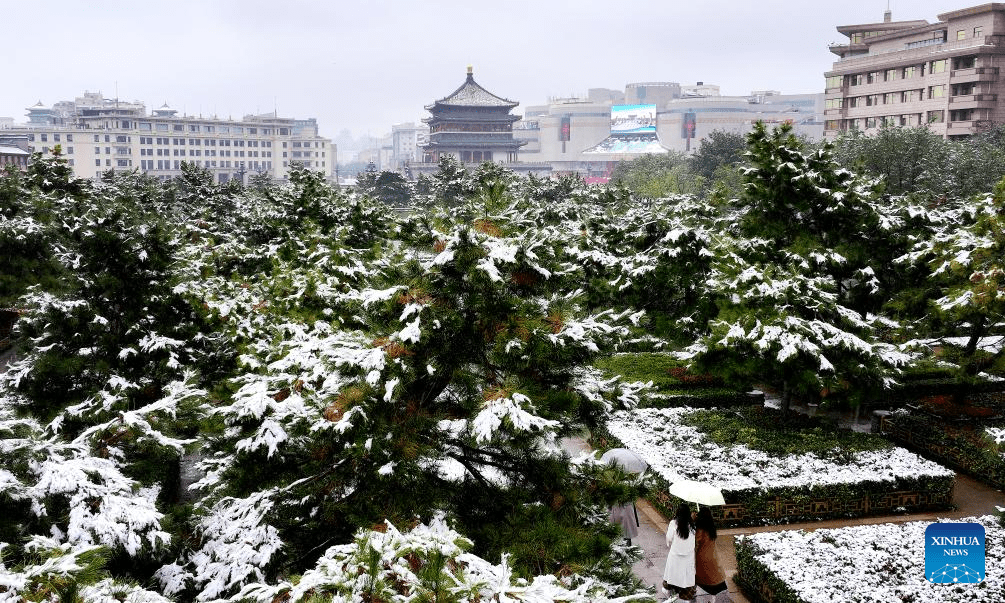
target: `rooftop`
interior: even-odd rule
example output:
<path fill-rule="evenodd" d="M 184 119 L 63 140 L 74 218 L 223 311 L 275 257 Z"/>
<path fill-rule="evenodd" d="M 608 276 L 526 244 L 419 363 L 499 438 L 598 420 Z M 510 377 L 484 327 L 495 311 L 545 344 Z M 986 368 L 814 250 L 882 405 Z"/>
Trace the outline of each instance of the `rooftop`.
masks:
<path fill-rule="evenodd" d="M 478 107 L 516 107 L 519 103 L 495 95 L 487 91 L 474 80 L 472 67 L 468 66 L 466 81 L 460 87 L 447 97 L 437 100 L 433 105 L 425 106 L 428 111 L 437 106 Z"/>

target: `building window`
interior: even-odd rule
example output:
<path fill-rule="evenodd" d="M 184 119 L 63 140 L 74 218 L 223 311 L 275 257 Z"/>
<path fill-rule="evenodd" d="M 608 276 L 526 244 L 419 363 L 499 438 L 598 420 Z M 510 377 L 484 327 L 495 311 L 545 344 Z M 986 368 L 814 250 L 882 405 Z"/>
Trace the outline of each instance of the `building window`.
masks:
<path fill-rule="evenodd" d="M 73 135 L 71 134 L 67 134 L 66 137 L 66 141 L 69 142 L 73 142 Z"/>
<path fill-rule="evenodd" d="M 67 147 L 67 155 L 71 155 L 74 153 L 74 149 L 72 146 L 68 146 L 70 147 Z"/>
<path fill-rule="evenodd" d="M 53 136 L 53 141 L 56 142 L 60 142 L 61 138 L 61 137 L 59 133 L 54 133 Z"/>
<path fill-rule="evenodd" d="M 974 68 L 976 65 L 976 56 L 971 55 L 971 56 L 962 57 L 958 57 L 953 60 L 953 69 L 957 70 Z"/>
<path fill-rule="evenodd" d="M 896 69 L 889 69 L 884 72 L 884 81 L 894 81 L 896 78 Z"/>
<path fill-rule="evenodd" d="M 928 89 L 928 99 L 941 98 L 945 96 L 945 91 L 946 87 L 944 83 L 943 85 L 930 86 Z"/>
<path fill-rule="evenodd" d="M 971 82 L 972 83 L 960 84 L 954 84 L 951 91 L 953 96 L 967 95 L 971 95 L 975 93 L 976 84 Z"/>
<path fill-rule="evenodd" d="M 43 133 L 43 134 L 40 135 L 40 138 L 41 142 L 47 142 L 48 140 L 48 135 Z"/>
<path fill-rule="evenodd" d="M 937 73 L 941 73 L 946 71 L 948 61 L 945 59 L 941 59 L 939 60 L 931 61 L 930 73 L 934 74 Z"/>
<path fill-rule="evenodd" d="M 982 34 L 982 26 L 975 26 L 973 30 L 973 37 L 980 37 Z"/>
<path fill-rule="evenodd" d="M 931 110 L 927 112 L 927 123 L 944 123 L 944 110 Z"/>
<path fill-rule="evenodd" d="M 958 30 L 956 39 L 958 40 L 962 40 L 966 39 L 966 30 Z"/>
<path fill-rule="evenodd" d="M 887 93 L 883 95 L 883 104 L 893 104 L 895 101 L 895 93 Z"/>
<path fill-rule="evenodd" d="M 950 111 L 950 121 L 954 122 L 957 121 L 969 121 L 973 119 L 973 109 L 962 109 L 960 110 L 954 110 Z"/>
<path fill-rule="evenodd" d="M 99 167 L 101 166 L 101 160 L 99 159 L 95 159 L 95 165 Z"/>

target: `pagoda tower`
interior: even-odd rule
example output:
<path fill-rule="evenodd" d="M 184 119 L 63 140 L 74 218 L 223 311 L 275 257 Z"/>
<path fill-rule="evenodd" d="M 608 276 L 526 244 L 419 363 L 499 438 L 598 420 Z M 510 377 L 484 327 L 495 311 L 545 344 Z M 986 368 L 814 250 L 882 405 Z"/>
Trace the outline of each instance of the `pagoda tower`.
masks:
<path fill-rule="evenodd" d="M 474 81 L 472 67 L 468 65 L 466 81 L 450 95 L 424 107 L 432 115 L 422 121 L 429 125 L 429 142 L 423 149 L 423 162 L 436 164 L 443 155 L 452 155 L 464 163 L 479 163 L 487 161 L 516 163 L 518 148 L 527 143 L 513 138 L 513 123 L 522 118 L 509 112 L 520 103 L 493 95 Z"/>

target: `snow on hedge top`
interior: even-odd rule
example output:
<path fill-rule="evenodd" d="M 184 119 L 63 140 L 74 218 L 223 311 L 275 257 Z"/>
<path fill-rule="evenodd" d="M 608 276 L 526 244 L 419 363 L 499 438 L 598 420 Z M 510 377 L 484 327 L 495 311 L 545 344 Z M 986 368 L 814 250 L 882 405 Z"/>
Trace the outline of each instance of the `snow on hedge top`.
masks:
<path fill-rule="evenodd" d="M 640 409 L 614 412 L 608 423 L 609 432 L 648 462 L 653 470 L 672 483 L 681 479 L 692 479 L 705 481 L 725 491 L 764 490 L 787 487 L 807 487 L 864 482 L 894 482 L 898 479 L 923 476 L 941 477 L 954 475 L 953 471 L 901 448 L 853 453 L 851 461 L 839 463 L 810 454 L 802 454 L 779 457 L 740 444 L 724 448 L 711 441 L 696 428 L 682 423 L 682 417 L 696 410 L 688 407 L 661 409 Z"/>
<path fill-rule="evenodd" d="M 1005 567 L 1005 531 L 994 516 L 939 520 L 984 525 L 986 533 L 986 567 L 989 571 L 982 584 L 951 585 L 930 583 L 925 578 L 925 530 L 931 522 L 867 525 L 809 531 L 793 530 L 752 534 L 740 537 L 755 548 L 755 559 L 763 564 L 805 603 L 831 603 L 835 601 L 928 601 L 982 603 L 999 603 L 1005 599 L 1005 576 L 995 568 Z"/>

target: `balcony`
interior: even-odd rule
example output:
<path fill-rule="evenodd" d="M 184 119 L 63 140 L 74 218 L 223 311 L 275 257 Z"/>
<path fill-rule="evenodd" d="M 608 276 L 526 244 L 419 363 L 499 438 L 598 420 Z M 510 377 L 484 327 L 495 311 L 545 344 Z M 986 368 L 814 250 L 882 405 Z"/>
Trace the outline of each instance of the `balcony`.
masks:
<path fill-rule="evenodd" d="M 971 120 L 969 121 L 956 121 L 948 122 L 946 133 L 948 135 L 969 135 L 975 133 L 977 121 L 975 120 Z"/>
<path fill-rule="evenodd" d="M 854 71 L 867 71 L 887 65 L 894 61 L 909 60 L 930 60 L 938 58 L 949 58 L 949 53 L 960 50 L 983 47 L 979 53 L 992 52 L 991 46 L 1002 46 L 1005 42 L 1001 36 L 982 36 L 958 41 L 949 41 L 939 44 L 909 49 L 902 48 L 874 54 L 850 56 L 836 62 L 831 72 L 850 73 Z"/>
<path fill-rule="evenodd" d="M 953 109 L 986 108 L 993 108 L 997 100 L 997 94 L 982 93 L 982 94 L 959 95 L 950 97 L 949 103 Z"/>
<path fill-rule="evenodd" d="M 977 67 L 953 70 L 950 73 L 950 83 L 956 83 L 979 82 L 990 82 L 998 80 L 999 67 L 989 67 Z"/>

